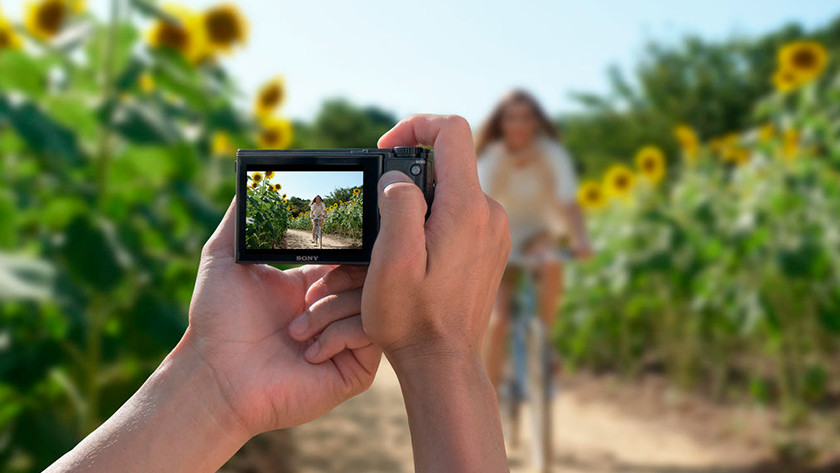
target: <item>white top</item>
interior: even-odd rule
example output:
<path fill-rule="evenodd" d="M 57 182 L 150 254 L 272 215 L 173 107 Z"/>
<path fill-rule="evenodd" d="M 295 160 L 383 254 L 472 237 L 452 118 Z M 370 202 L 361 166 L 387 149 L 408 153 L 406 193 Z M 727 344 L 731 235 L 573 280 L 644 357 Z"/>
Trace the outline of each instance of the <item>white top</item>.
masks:
<path fill-rule="evenodd" d="M 538 137 L 531 151 L 536 154 L 528 164 L 520 166 L 502 142 L 498 141 L 489 144 L 478 160 L 478 174 L 483 190 L 498 201 L 507 210 L 510 226 L 513 246 L 511 256 L 514 261 L 527 240 L 540 232 L 546 231 L 556 235 L 562 235 L 567 232 L 562 217 L 558 214 L 556 203 L 568 204 L 576 201 L 577 181 L 571 158 L 567 150 L 557 141 L 544 137 Z"/>
<path fill-rule="evenodd" d="M 320 217 L 326 217 L 326 209 L 325 205 L 323 201 L 319 202 L 315 202 L 310 204 L 310 208 L 311 210 L 310 214 L 310 218 L 313 219 Z"/>

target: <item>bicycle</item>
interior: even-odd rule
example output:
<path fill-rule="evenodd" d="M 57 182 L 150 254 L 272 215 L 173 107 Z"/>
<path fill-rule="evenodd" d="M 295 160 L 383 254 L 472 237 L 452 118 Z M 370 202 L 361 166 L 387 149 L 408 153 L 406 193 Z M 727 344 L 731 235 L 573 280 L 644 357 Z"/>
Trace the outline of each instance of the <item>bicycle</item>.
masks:
<path fill-rule="evenodd" d="M 319 249 L 322 249 L 323 239 L 323 233 L 322 228 L 323 218 L 315 218 L 315 239 Z"/>
<path fill-rule="evenodd" d="M 514 300 L 511 320 L 510 357 L 512 372 L 506 376 L 507 380 L 503 385 L 507 392 L 500 396 L 507 419 L 507 430 L 505 437 L 509 439 L 513 447 L 518 447 L 521 427 L 521 412 L 523 404 L 530 400 L 530 451 L 533 465 L 537 471 L 550 472 L 553 453 L 552 401 L 556 393 L 554 374 L 555 356 L 547 328 L 538 313 L 535 269 L 544 261 L 545 255 L 530 258 L 522 272 Z M 567 250 L 554 250 L 551 256 L 565 262 L 571 259 L 571 253 Z"/>

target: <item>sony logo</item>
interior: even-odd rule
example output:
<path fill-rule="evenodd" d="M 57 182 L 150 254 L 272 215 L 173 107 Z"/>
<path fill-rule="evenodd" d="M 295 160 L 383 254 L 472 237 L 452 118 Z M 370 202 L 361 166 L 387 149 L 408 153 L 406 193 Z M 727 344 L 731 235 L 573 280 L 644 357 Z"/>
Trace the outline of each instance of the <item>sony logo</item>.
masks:
<path fill-rule="evenodd" d="M 319 258 L 319 256 L 297 256 L 295 261 L 304 262 L 317 261 Z"/>

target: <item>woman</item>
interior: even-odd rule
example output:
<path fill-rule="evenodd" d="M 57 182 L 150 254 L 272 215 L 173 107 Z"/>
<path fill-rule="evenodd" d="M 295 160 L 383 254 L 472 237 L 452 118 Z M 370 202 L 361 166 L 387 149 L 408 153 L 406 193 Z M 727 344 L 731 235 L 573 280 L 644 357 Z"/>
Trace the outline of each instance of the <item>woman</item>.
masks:
<path fill-rule="evenodd" d="M 313 224 L 312 227 L 312 243 L 316 243 L 316 237 L 315 233 L 316 229 L 316 220 L 320 219 L 322 224 L 326 216 L 326 208 L 324 203 L 320 195 L 316 195 L 314 199 L 310 202 L 310 218 Z M 323 227 L 321 228 L 322 232 L 323 232 Z"/>
<path fill-rule="evenodd" d="M 576 179 L 570 156 L 558 140 L 555 127 L 532 95 L 522 90 L 515 90 L 502 99 L 479 132 L 477 139 L 478 170 L 482 188 L 506 209 L 509 218 L 512 246 L 507 268 L 498 292 L 485 345 L 485 362 L 490 379 L 495 386 L 500 379 L 513 290 L 520 271 L 534 248 L 554 248 L 558 241 L 567 240 L 578 257 L 588 258 L 591 251 L 582 211 L 576 199 Z M 556 258 L 543 258 L 536 269 L 538 288 L 538 311 L 547 327 L 551 327 L 555 318 L 563 286 L 562 263 Z"/>

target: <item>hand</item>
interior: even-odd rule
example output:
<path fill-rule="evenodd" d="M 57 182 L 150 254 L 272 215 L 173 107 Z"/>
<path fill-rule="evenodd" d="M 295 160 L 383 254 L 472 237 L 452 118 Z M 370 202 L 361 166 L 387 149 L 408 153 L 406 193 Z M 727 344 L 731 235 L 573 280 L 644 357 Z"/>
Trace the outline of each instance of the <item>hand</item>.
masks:
<path fill-rule="evenodd" d="M 183 341 L 196 350 L 212 371 L 230 410 L 249 435 L 300 424 L 319 417 L 341 402 L 371 386 L 382 353 L 364 334 L 360 318 L 361 288 L 365 275 L 366 267 L 308 266 L 282 271 L 265 264 L 234 264 L 234 213 L 232 204 L 219 227 L 204 247 L 190 310 L 190 324 Z"/>
<path fill-rule="evenodd" d="M 498 203 L 483 193 L 478 181 L 474 145 L 468 123 L 462 117 L 418 115 L 403 120 L 379 140 L 379 147 L 434 145 L 437 182 L 435 198 L 429 220 L 425 221 L 426 205 L 422 192 L 404 173 L 388 172 L 379 181 L 380 230 L 374 248 L 362 299 L 362 316 L 367 335 L 398 363 L 400 357 L 432 357 L 442 355 L 477 361 L 492 305 L 511 245 L 506 213 Z"/>

